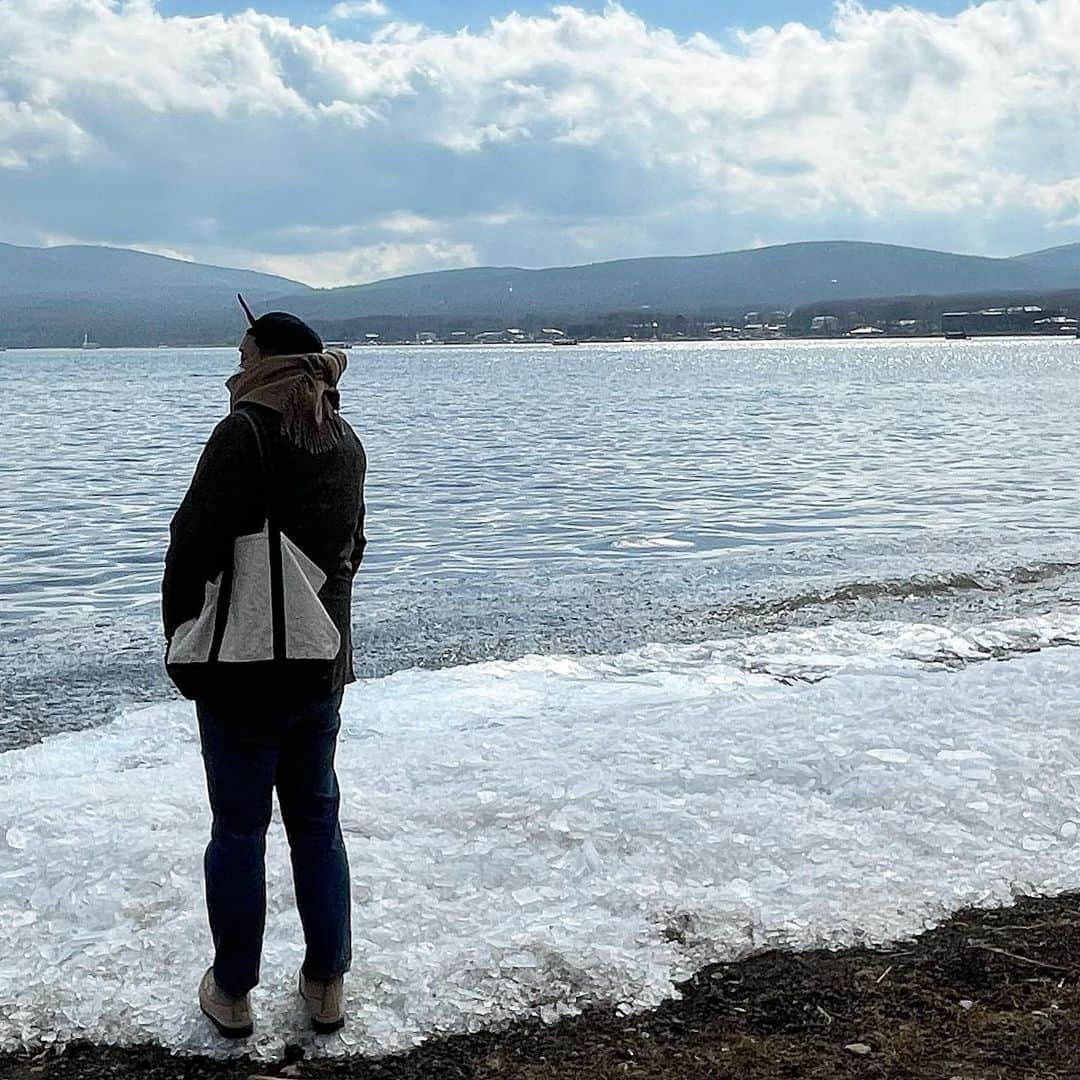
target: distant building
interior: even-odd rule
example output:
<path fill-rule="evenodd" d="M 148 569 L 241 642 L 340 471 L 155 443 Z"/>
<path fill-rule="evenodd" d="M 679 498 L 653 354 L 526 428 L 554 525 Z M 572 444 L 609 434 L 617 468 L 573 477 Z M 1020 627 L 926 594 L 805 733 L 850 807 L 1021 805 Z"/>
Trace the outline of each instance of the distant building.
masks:
<path fill-rule="evenodd" d="M 528 343 L 530 339 L 523 329 L 517 328 L 505 328 L 507 329 L 482 332 L 474 335 L 474 341 L 483 344 L 509 344 Z"/>
<path fill-rule="evenodd" d="M 823 336 L 838 335 L 840 330 L 839 320 L 836 316 L 826 315 L 820 315 L 812 318 L 810 325 L 810 333 Z"/>
<path fill-rule="evenodd" d="M 1064 314 L 1059 311 L 1048 311 L 1036 305 L 1017 305 L 1009 307 L 986 308 L 975 311 L 955 311 L 942 313 L 942 329 L 945 337 L 955 339 L 976 336 L 1069 332 L 1054 329 L 1053 318 Z"/>
<path fill-rule="evenodd" d="M 1061 334 L 1077 336 L 1080 331 L 1080 323 L 1077 319 L 1063 315 L 1040 319 L 1034 322 L 1035 332 L 1047 334 Z"/>
<path fill-rule="evenodd" d="M 970 312 L 947 312 L 942 314 L 942 328 L 944 335 L 947 339 L 963 339 L 967 337 L 967 321 L 970 316 Z"/>
<path fill-rule="evenodd" d="M 777 339 L 783 336 L 786 326 L 781 326 L 772 324 L 758 323 L 751 323 L 743 327 L 740 337 L 754 339 Z"/>

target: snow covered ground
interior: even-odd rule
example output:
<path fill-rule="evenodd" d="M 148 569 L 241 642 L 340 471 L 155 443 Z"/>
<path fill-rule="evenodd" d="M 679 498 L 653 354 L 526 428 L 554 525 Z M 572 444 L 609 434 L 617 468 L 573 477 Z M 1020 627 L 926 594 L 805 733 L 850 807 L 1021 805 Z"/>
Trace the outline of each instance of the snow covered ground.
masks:
<path fill-rule="evenodd" d="M 539 1011 L 548 1019 L 602 999 L 642 1008 L 672 994 L 672 982 L 705 962 L 773 944 L 800 946 L 902 937 L 967 902 L 993 903 L 1023 891 L 1080 887 L 1080 648 L 1035 648 L 1080 642 L 1080 615 L 1064 608 L 1052 615 L 957 630 L 906 623 L 854 623 L 695 646 L 654 646 L 606 658 L 535 657 L 434 671 L 411 670 L 358 685 L 346 695 L 339 761 L 345 829 L 353 871 L 355 963 L 348 985 L 351 1022 L 343 1034 L 317 1041 L 314 1053 L 384 1052 L 409 1047 L 429 1034 L 471 1030 Z M 197 1013 L 193 992 L 211 953 L 202 900 L 201 857 L 209 820 L 192 709 L 174 703 L 129 711 L 108 727 L 53 737 L 40 745 L 0 755 L 0 1049 L 85 1037 L 108 1042 L 156 1041 L 184 1052 L 229 1053 Z M 268 853 L 270 909 L 254 1050 L 274 1057 L 288 1041 L 306 1041 L 292 988 L 302 952 L 283 835 L 277 828 Z"/>

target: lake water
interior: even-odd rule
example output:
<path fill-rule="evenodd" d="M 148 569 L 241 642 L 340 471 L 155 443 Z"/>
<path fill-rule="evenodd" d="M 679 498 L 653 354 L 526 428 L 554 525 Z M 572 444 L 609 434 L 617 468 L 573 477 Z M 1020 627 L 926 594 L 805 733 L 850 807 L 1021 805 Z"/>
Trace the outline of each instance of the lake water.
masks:
<path fill-rule="evenodd" d="M 344 409 L 369 451 L 368 554 L 356 586 L 357 669 L 362 676 L 538 652 L 602 653 L 651 642 L 694 641 L 776 624 L 887 616 L 900 604 L 942 618 L 972 608 L 1024 610 L 1060 600 L 1076 583 L 1080 528 L 1080 347 L 1073 341 L 1002 340 L 989 342 L 682 344 L 353 350 L 343 386 Z M 235 366 L 234 350 L 9 351 L 0 355 L 5 411 L 0 438 L 0 747 L 19 745 L 50 731 L 101 723 L 122 702 L 167 696 L 157 624 L 158 589 L 168 524 L 208 433 L 227 407 L 223 381 Z"/>
<path fill-rule="evenodd" d="M 285 843 L 275 827 L 268 848 L 269 912 L 253 1054 L 274 1060 L 293 1042 L 310 1055 L 404 1051 L 430 1035 L 472 1031 L 524 1016 L 552 1020 L 600 1003 L 635 1009 L 658 1003 L 700 965 L 762 948 L 833 946 L 909 936 L 960 906 L 1080 887 L 1080 373 L 1077 342 L 1008 341 L 742 344 L 355 350 L 342 388 L 346 412 L 369 449 L 369 551 L 355 587 L 356 662 L 363 679 L 345 694 L 338 754 L 343 830 L 352 869 L 355 953 L 344 1032 L 323 1040 L 302 1032 L 290 990 L 303 955 Z M 192 706 L 175 698 L 162 673 L 156 598 L 168 525 L 206 436 L 224 411 L 231 350 L 0 353 L 0 923 L 0 1051 L 79 1039 L 160 1044 L 185 1053 L 227 1054 L 195 1007 L 193 990 L 209 956 L 199 859 L 210 826 Z"/>

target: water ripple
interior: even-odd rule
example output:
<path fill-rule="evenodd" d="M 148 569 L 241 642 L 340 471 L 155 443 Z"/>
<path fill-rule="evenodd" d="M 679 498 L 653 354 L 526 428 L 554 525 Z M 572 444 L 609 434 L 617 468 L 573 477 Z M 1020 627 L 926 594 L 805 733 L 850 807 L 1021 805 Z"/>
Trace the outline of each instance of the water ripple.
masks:
<path fill-rule="evenodd" d="M 1002 574 L 1002 568 L 1080 562 L 1080 497 L 1074 474 L 1080 435 L 1080 376 L 1075 342 L 998 341 L 953 343 L 791 343 L 355 350 L 343 385 L 344 411 L 363 437 L 369 453 L 369 551 L 356 587 L 358 666 L 366 673 L 538 650 L 602 651 L 646 641 L 693 639 L 724 612 L 762 600 L 795 617 L 785 598 L 820 594 L 819 608 L 912 602 L 886 592 L 841 600 L 842 591 L 935 575 Z M 235 350 L 101 350 L 93 353 L 8 351 L 0 356 L 7 408 L 0 438 L 0 726 L 41 729 L 92 721 L 123 695 L 162 694 L 156 610 L 168 525 L 206 437 L 227 406 L 223 382 L 235 364 Z M 1044 604 L 1053 585 L 995 579 L 992 595 Z"/>

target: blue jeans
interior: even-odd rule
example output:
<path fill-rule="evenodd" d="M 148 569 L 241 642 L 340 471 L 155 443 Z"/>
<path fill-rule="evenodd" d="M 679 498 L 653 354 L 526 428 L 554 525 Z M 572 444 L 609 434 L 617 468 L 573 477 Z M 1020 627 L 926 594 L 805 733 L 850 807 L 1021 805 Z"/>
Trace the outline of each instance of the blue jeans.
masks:
<path fill-rule="evenodd" d="M 279 804 L 290 848 L 296 899 L 306 944 L 304 974 L 323 980 L 347 972 L 351 959 L 350 879 L 347 857 L 339 823 L 339 790 L 334 764 L 342 695 L 341 690 L 325 699 L 279 708 L 200 701 L 196 704 L 213 824 L 204 862 L 208 914 L 215 950 L 214 975 L 218 985 L 231 994 L 242 995 L 258 983 L 266 904 L 264 855 L 266 834 L 271 818 L 273 789 L 277 788 Z"/>

